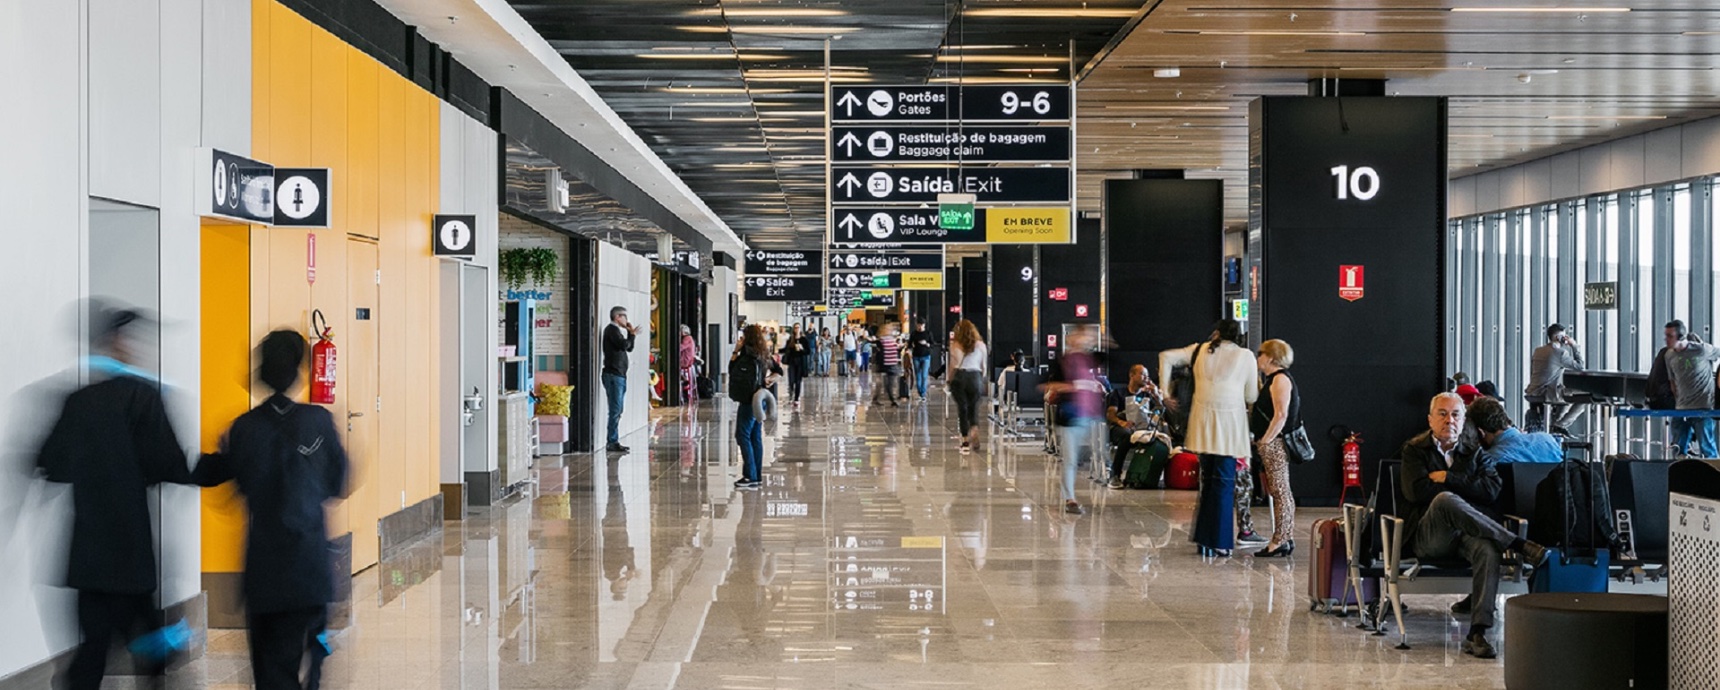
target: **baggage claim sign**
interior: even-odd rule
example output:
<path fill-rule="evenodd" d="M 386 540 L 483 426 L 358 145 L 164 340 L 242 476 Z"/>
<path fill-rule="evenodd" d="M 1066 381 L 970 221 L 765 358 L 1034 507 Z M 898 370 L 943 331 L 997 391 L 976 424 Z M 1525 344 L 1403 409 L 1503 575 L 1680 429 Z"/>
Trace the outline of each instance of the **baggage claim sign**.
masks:
<path fill-rule="evenodd" d="M 830 89 L 827 104 L 831 117 L 828 179 L 832 181 L 829 225 L 830 245 L 904 245 L 1064 243 L 1072 242 L 1073 139 L 1072 94 L 1068 84 L 1033 84 L 969 86 L 835 86 Z M 972 222 L 945 228 L 936 205 L 942 195 L 962 195 L 973 202 Z"/>

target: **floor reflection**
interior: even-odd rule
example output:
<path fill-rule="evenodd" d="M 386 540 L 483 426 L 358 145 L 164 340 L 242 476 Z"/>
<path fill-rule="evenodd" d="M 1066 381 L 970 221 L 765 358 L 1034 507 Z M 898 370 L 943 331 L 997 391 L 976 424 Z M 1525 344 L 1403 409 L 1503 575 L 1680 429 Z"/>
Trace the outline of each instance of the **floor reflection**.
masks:
<path fill-rule="evenodd" d="M 1282 687 L 1494 688 L 1502 685 L 1499 663 L 1464 658 L 1455 650 L 1460 628 L 1430 599 L 1411 618 L 1411 652 L 1400 652 L 1338 620 L 1305 611 L 1306 553 L 1287 561 L 1198 558 L 1186 540 L 1194 501 L 1190 492 L 1112 491 L 1084 482 L 1079 490 L 1092 512 L 1074 517 L 1058 511 L 1058 469 L 1036 441 L 989 440 L 974 454 L 958 453 L 950 410 L 939 391 L 928 404 L 868 406 L 869 389 L 852 379 L 810 379 L 803 404 L 767 427 L 765 486 L 750 492 L 731 487 L 739 472 L 729 403 L 656 412 L 649 427 L 623 442 L 640 450 L 628 455 L 540 458 L 528 493 L 470 516 L 357 578 L 354 622 L 328 666 L 328 688 L 749 688 Z M 195 686 L 242 686 L 247 677 L 242 633 L 221 632 L 211 636 L 211 656 L 196 666 Z M 1299 532 L 1332 511 L 1301 510 Z"/>

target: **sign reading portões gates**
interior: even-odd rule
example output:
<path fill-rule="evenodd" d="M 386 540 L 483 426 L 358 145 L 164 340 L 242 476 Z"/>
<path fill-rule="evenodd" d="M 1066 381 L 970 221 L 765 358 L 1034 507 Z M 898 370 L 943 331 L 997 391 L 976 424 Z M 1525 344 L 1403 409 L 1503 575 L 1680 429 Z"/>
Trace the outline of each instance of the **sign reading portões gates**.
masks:
<path fill-rule="evenodd" d="M 1020 122 L 1070 120 L 1070 95 L 1068 86 L 1063 84 L 1016 84 L 1012 85 L 959 86 L 837 86 L 832 89 L 832 118 L 839 122 L 852 121 L 871 122 L 894 121 L 908 122 L 989 121 Z"/>
<path fill-rule="evenodd" d="M 1067 125 L 1045 126 L 996 126 L 992 125 L 942 126 L 836 126 L 832 132 L 833 163 L 899 162 L 912 163 L 995 162 L 1067 162 L 1071 156 L 1071 132 Z"/>

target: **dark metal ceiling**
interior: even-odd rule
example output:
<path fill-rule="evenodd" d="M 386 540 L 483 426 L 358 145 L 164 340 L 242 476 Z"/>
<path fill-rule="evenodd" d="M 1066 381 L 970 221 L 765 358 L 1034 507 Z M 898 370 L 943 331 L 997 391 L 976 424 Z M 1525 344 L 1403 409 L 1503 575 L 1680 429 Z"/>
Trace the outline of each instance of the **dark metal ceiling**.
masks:
<path fill-rule="evenodd" d="M 832 73 L 836 83 L 917 84 L 932 81 L 1068 81 L 1071 42 L 1076 65 L 1084 64 L 1138 14 L 1144 0 L 1090 0 L 1086 2 L 918 0 L 576 0 L 527 2 L 514 0 L 514 7 L 705 202 L 749 244 L 761 247 L 817 247 L 823 242 L 825 219 L 823 60 L 824 40 L 830 37 Z"/>

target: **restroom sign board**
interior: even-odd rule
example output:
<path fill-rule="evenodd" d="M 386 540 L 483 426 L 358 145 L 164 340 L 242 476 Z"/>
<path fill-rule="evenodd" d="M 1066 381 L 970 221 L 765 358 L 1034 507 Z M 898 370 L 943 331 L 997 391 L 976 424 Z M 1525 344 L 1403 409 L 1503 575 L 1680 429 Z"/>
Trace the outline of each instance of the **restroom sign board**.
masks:
<path fill-rule="evenodd" d="M 475 256 L 476 247 L 475 238 L 475 231 L 477 220 L 475 215 L 434 215 L 433 220 L 433 237 L 434 255 L 463 258 L 471 258 Z"/>
<path fill-rule="evenodd" d="M 275 199 L 273 225 L 279 227 L 300 227 L 323 228 L 329 227 L 330 184 L 330 170 L 326 168 L 274 168 L 274 183 Z"/>
<path fill-rule="evenodd" d="M 1364 265 L 1340 265 L 1339 270 L 1339 296 L 1346 301 L 1354 302 L 1363 298 L 1365 289 L 1365 276 Z"/>

